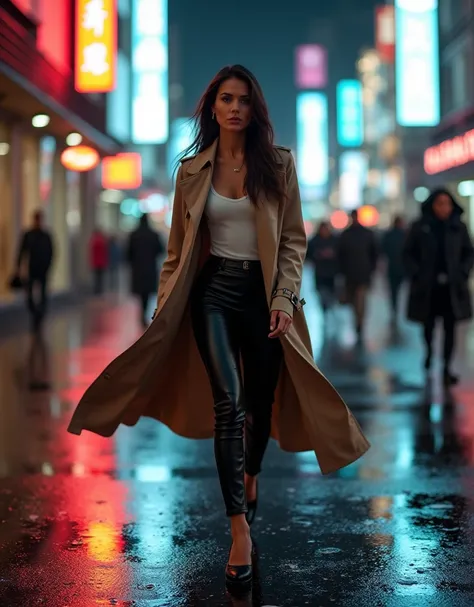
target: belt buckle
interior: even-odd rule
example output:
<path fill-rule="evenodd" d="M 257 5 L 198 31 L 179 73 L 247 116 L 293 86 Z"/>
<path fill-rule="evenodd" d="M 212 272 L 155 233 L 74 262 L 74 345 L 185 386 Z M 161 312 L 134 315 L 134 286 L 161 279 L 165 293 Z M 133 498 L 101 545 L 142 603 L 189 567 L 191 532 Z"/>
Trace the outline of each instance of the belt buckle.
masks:
<path fill-rule="evenodd" d="M 249 270 L 250 265 L 248 261 L 244 261 L 243 264 L 243 269 L 245 270 Z"/>

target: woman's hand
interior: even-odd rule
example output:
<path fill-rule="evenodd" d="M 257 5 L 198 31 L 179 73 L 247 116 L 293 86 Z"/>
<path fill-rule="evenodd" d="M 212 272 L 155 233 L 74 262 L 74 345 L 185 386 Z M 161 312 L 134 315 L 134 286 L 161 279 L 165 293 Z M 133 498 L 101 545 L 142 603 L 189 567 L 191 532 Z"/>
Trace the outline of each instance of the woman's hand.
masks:
<path fill-rule="evenodd" d="M 270 327 L 270 331 L 269 338 L 275 338 L 287 334 L 291 326 L 293 321 L 290 315 L 283 311 L 277 310 L 271 311 Z"/>

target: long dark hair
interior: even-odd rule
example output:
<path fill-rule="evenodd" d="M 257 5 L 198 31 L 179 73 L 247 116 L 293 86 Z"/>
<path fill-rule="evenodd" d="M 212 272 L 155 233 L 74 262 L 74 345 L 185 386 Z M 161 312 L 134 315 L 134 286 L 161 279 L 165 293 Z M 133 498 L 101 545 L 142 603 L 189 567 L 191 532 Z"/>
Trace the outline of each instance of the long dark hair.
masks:
<path fill-rule="evenodd" d="M 244 185 L 245 190 L 252 202 L 256 204 L 262 192 L 267 199 L 273 196 L 280 200 L 284 199 L 285 195 L 283 184 L 279 177 L 273 145 L 274 139 L 274 132 L 269 117 L 267 105 L 260 85 L 254 75 L 247 69 L 240 65 L 233 65 L 222 68 L 212 80 L 201 98 L 192 119 L 195 125 L 195 137 L 193 142 L 184 152 L 181 159 L 190 154 L 200 153 L 211 146 L 219 135 L 220 126 L 212 117 L 212 107 L 215 102 L 219 88 L 224 81 L 233 78 L 246 82 L 249 88 L 249 92 L 251 112 L 251 121 L 246 130 L 245 157 L 247 165 L 247 173 Z"/>

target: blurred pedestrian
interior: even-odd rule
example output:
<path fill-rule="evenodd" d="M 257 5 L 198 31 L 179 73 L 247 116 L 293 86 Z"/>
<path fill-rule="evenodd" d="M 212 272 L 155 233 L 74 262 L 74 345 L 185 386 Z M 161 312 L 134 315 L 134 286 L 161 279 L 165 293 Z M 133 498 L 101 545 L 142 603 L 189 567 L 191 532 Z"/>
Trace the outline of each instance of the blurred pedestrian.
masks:
<path fill-rule="evenodd" d="M 108 242 L 108 272 L 111 290 L 115 291 L 119 288 L 120 269 L 123 257 L 121 244 L 117 236 L 111 235 Z"/>
<path fill-rule="evenodd" d="M 54 256 L 53 241 L 50 233 L 44 226 L 44 216 L 42 210 L 36 210 L 33 215 L 33 223 L 32 228 L 24 232 L 22 236 L 17 259 L 17 276 L 25 276 L 24 284 L 26 288 L 27 304 L 31 319 L 32 330 L 36 333 L 40 330 L 47 311 L 48 291 L 48 278 Z M 24 262 L 26 262 L 26 272 L 22 271 Z"/>
<path fill-rule="evenodd" d="M 160 278 L 157 313 L 149 330 L 103 373 L 86 392 L 68 429 L 76 434 L 87 428 L 110 437 L 120 422 L 135 424 L 141 414 L 154 416 L 180 435 L 196 438 L 214 438 L 216 465 L 232 537 L 225 578 L 230 593 L 245 593 L 251 589 L 252 578 L 250 526 L 257 510 L 257 480 L 272 429 L 283 447 L 291 451 L 316 450 L 323 473 L 332 472 L 356 460 L 370 447 L 345 403 L 315 365 L 299 293 L 306 247 L 306 238 L 294 161 L 290 149 L 273 146 L 273 131 L 263 93 L 253 74 L 240 65 L 223 68 L 209 85 L 200 102 L 194 117 L 198 132 L 189 150 L 196 155 L 183 157 L 177 176 L 167 257 Z M 278 405 L 272 422 L 273 401 Z"/>
<path fill-rule="evenodd" d="M 382 251 L 386 259 L 387 265 L 387 275 L 390 292 L 390 297 L 392 312 L 392 322 L 395 324 L 397 320 L 399 295 L 405 276 L 405 271 L 403 261 L 403 250 L 406 238 L 406 229 L 404 219 L 400 216 L 396 216 L 393 221 L 393 225 L 384 235 L 382 239 Z"/>
<path fill-rule="evenodd" d="M 141 305 L 141 323 L 144 328 L 148 327 L 149 322 L 147 314 L 149 299 L 152 294 L 157 292 L 158 286 L 158 261 L 160 256 L 164 254 L 166 250 L 162 239 L 160 235 L 150 227 L 147 214 L 143 214 L 140 219 L 138 228 L 130 234 L 129 240 L 127 257 L 131 270 L 132 293 L 139 297 Z"/>
<path fill-rule="evenodd" d="M 108 259 L 109 255 L 107 239 L 105 235 L 100 229 L 95 229 L 90 242 L 90 262 L 93 273 L 94 281 L 94 294 L 99 295 L 103 293 L 104 289 L 104 278 L 106 270 L 108 266 Z"/>
<path fill-rule="evenodd" d="M 351 215 L 351 225 L 339 236 L 338 249 L 338 258 L 339 270 L 344 278 L 344 300 L 353 307 L 357 334 L 359 341 L 362 337 L 365 317 L 367 293 L 376 267 L 378 255 L 378 249 L 375 236 L 373 232 L 360 224 L 357 210 L 352 210 Z"/>
<path fill-rule="evenodd" d="M 332 231 L 330 225 L 327 221 L 322 221 L 319 225 L 317 231 L 309 241 L 306 259 L 314 265 L 314 271 L 316 288 L 319 294 L 322 307 L 324 314 L 331 308 L 335 301 L 335 283 L 338 269 L 337 258 L 337 250 L 338 240 L 336 236 Z"/>
<path fill-rule="evenodd" d="M 409 231 L 404 251 L 404 260 L 407 273 L 410 279 L 410 290 L 408 308 L 408 318 L 423 324 L 426 349 L 425 367 L 427 371 L 431 368 L 432 360 L 433 335 L 437 318 L 442 318 L 444 327 L 443 368 L 443 378 L 446 385 L 455 384 L 459 378 L 452 373 L 451 367 L 455 344 L 455 331 L 457 322 L 472 318 L 471 296 L 468 281 L 474 261 L 474 251 L 468 231 L 461 219 L 463 209 L 446 189 L 439 189 L 432 192 L 422 206 L 421 217 L 413 223 Z"/>

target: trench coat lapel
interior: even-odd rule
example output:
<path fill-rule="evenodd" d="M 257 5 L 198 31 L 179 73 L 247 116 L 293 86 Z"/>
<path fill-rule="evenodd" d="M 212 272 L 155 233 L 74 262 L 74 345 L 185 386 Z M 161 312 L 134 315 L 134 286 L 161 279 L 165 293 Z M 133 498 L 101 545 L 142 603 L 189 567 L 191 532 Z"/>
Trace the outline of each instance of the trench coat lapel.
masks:
<path fill-rule="evenodd" d="M 182 180 L 178 185 L 182 190 L 187 210 L 197 232 L 199 228 L 211 185 L 218 143 L 218 138 L 212 145 L 194 158 Z M 269 266 L 265 275 L 270 276 L 274 273 L 277 257 L 278 233 L 283 204 L 272 198 L 268 199 L 263 199 L 256 204 L 256 224 L 259 254 L 263 265 Z M 270 299 L 273 286 L 267 279 L 266 290 L 268 299 Z M 284 181 L 285 175 L 282 162 L 278 161 L 280 178 Z M 270 267 L 270 259 L 273 263 Z"/>
<path fill-rule="evenodd" d="M 218 141 L 217 139 L 212 145 L 194 158 L 182 180 L 177 186 L 181 188 L 188 213 L 192 221 L 196 231 L 199 227 L 207 200 L 212 181 L 212 177 Z"/>

